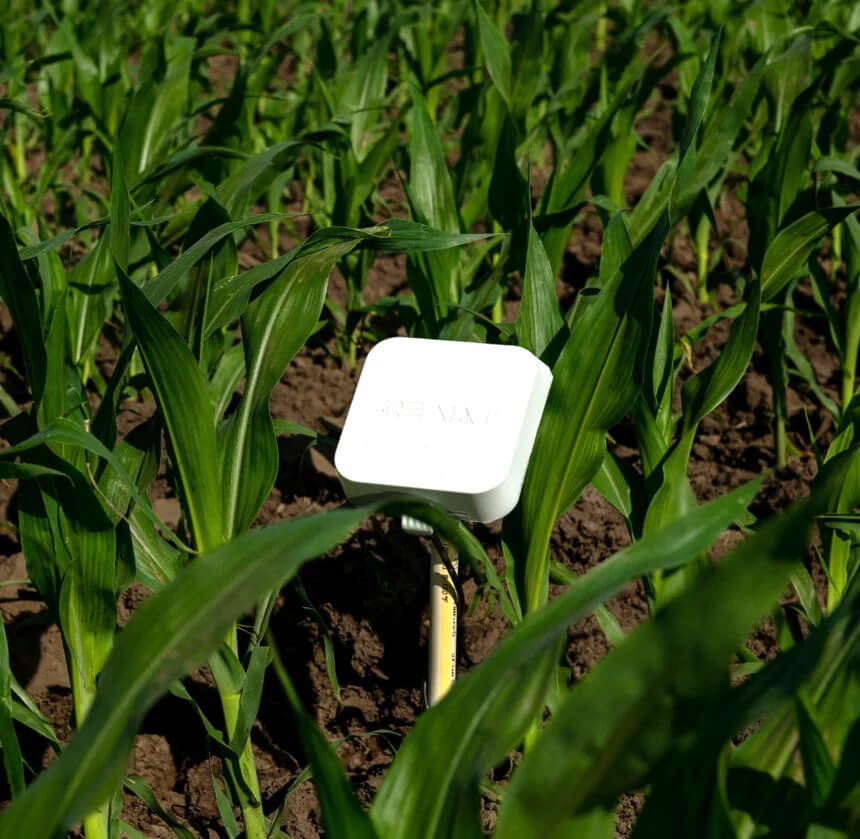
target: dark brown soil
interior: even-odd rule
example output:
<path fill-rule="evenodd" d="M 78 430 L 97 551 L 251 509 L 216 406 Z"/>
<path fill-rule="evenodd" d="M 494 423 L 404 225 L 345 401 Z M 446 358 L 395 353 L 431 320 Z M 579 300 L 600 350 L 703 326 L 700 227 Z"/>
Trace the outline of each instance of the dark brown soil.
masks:
<path fill-rule="evenodd" d="M 281 591 L 272 624 L 277 644 L 306 704 L 330 738 L 343 741 L 338 751 L 360 800 L 369 804 L 398 746 L 422 710 L 427 635 L 428 551 L 419 539 L 402 534 L 397 524 L 375 517 L 330 557 L 310 564 L 301 575 L 308 596 L 321 615 L 334 646 L 340 701 L 327 675 L 321 626 L 290 586 Z M 212 774 L 219 775 L 218 761 L 208 754 L 204 732 L 189 704 L 169 696 L 152 708 L 138 737 L 130 768 L 153 787 L 163 807 L 200 837 L 224 837 L 213 792 Z M 693 451 L 689 477 L 700 502 L 721 494 L 773 466 L 772 404 L 759 352 L 745 378 L 724 405 L 703 422 Z M 60 636 L 31 587 L 10 585 L 2 589 L 0 604 L 9 639 L 14 672 L 65 740 L 70 734 L 71 696 Z M 270 676 L 252 737 L 267 814 L 283 807 L 284 827 L 296 839 L 321 836 L 320 812 L 311 781 L 292 787 L 304 764 L 285 700 Z M 275 390 L 271 406 L 275 417 L 298 421 L 330 436 L 339 433 L 360 369 L 349 371 L 322 341 L 301 351 Z M 263 524 L 337 506 L 345 500 L 334 470 L 323 449 L 307 448 L 300 438 L 281 438 L 279 478 L 259 518 Z M 630 543 L 622 517 L 590 487 L 557 525 L 551 544 L 552 556 L 579 574 Z M 826 442 L 831 420 L 803 386 L 790 389 L 790 437 L 801 454 L 769 480 L 755 505 L 754 513 L 764 518 L 805 495 L 815 471 L 803 413 Z M 488 610 L 486 596 L 465 571 L 465 599 L 475 605 L 463 619 L 460 666 L 463 671 L 485 658 L 509 628 L 499 609 Z M 628 182 L 628 199 L 635 200 L 672 147 L 669 109 L 656 107 L 636 128 L 652 147 L 636 154 Z M 560 289 L 560 299 L 570 303 L 600 253 L 600 227 L 594 214 L 586 213 L 574 231 Z M 568 658 L 574 679 L 582 678 L 610 648 L 594 617 L 573 624 L 568 634 Z M 797 338 L 801 350 L 812 362 L 825 390 L 835 396 L 839 370 L 819 324 L 798 321 Z M 676 333 L 680 336 L 709 313 L 668 270 L 661 272 L 673 295 Z M 405 290 L 405 261 L 393 256 L 378 262 L 368 282 L 367 300 Z M 642 585 L 633 583 L 608 605 L 625 630 L 637 625 L 647 614 Z M 719 237 L 733 240 L 726 262 L 744 260 L 734 239 L 745 237 L 738 202 L 730 195 L 718 209 Z M 26 578 L 26 569 L 13 528 L 0 528 L 0 581 Z M 153 839 L 174 835 L 142 803 L 127 795 L 125 818 Z M 697 371 L 715 358 L 726 339 L 729 323 L 721 322 L 692 351 L 691 364 Z M 219 719 L 218 701 L 210 679 L 202 670 L 188 679 L 189 689 L 214 721 Z M 689 240 L 680 233 L 663 256 L 692 279 L 696 266 Z M 618 836 L 628 836 L 640 803 L 637 796 L 624 796 L 617 810 Z M 36 769 L 49 763 L 53 755 L 40 739 L 22 734 L 27 760 Z M 154 496 L 158 513 L 176 521 L 179 507 L 160 478 Z M 15 521 L 15 485 L 0 483 L 0 522 Z M 632 430 L 624 423 L 612 432 L 620 457 L 635 459 Z M 478 526 L 475 531 L 501 569 L 499 528 Z M 3 310 L 1 348 L 21 370 L 20 356 Z M 136 585 L 124 595 L 119 609 L 122 622 L 146 593 Z M 0 383 L 22 403 L 27 395 L 15 377 L 4 371 Z M 765 625 L 758 635 L 757 645 L 765 655 L 775 644 Z M 729 531 L 716 548 L 722 554 L 742 537 Z M 331 293 L 342 302 L 343 284 L 335 277 Z M 485 822 L 492 824 L 494 804 L 485 802 Z M 511 767 L 501 767 L 496 777 L 502 781 Z M 725 288 L 718 293 L 722 305 L 729 299 Z"/>

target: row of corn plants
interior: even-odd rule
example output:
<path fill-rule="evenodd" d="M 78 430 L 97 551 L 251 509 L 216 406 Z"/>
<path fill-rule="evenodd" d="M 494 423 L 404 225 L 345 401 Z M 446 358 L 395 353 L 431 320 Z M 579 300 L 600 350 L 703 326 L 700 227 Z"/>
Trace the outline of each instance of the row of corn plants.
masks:
<path fill-rule="evenodd" d="M 75 734 L 63 745 L 9 668 L 8 642 L 0 637 L 0 741 L 12 802 L 0 819 L 0 836 L 55 837 L 82 823 L 86 837 L 140 836 L 122 817 L 123 790 L 141 796 L 180 838 L 191 835 L 126 768 L 146 710 L 167 690 L 193 704 L 224 781 L 212 778 L 225 833 L 252 839 L 282 834 L 279 813 L 264 812 L 250 738 L 266 681 L 279 681 L 312 770 L 328 836 L 478 836 L 486 773 L 516 750 L 523 754 L 500 800 L 495 834 L 614 837 L 616 801 L 622 792 L 646 791 L 634 835 L 847 836 L 857 829 L 858 641 L 856 376 L 860 250 L 851 126 L 860 22 L 850 4 L 686 3 L 683 9 L 629 2 L 279 4 L 84 4 L 69 3 L 22 5 L 1 21 L 0 295 L 13 321 L 24 399 L 5 393 L 0 477 L 17 481 L 17 531 L 31 582 L 60 628 L 72 685 Z M 342 509 L 255 529 L 255 521 L 279 474 L 276 434 L 308 431 L 270 416 L 272 390 L 306 342 L 328 340 L 349 366 L 391 315 L 413 336 L 519 343 L 553 367 L 554 381 L 517 509 L 502 523 L 503 573 L 465 526 L 406 499 L 379 507 Z M 511 623 L 511 633 L 405 738 L 369 811 L 353 795 L 333 749 L 304 708 L 267 629 L 277 593 L 308 562 L 334 549 L 369 516 L 405 513 L 425 519 L 451 540 Z M 820 399 L 836 425 L 807 502 L 766 523 L 749 514 L 763 477 L 699 506 L 687 478 L 696 429 L 733 393 L 760 342 L 774 396 L 774 464 L 791 457 L 785 392 L 792 375 Z M 624 515 L 632 545 L 578 577 L 549 553 L 553 529 L 591 483 Z M 794 341 L 795 293 L 808 283 L 841 365 L 840 398 L 829 397 Z M 635 131 L 672 86 L 671 150 L 642 195 L 629 208 L 625 182 L 642 142 Z M 599 261 L 568 308 L 557 297 L 568 245 L 584 214 L 596 214 L 603 232 Z M 569 623 L 595 612 L 614 649 L 581 683 L 572 684 L 561 654 Z M 746 209 L 748 266 L 729 272 L 721 259 L 717 213 L 731 191 Z M 379 253 L 406 253 L 405 295 L 368 300 L 368 274 Z M 604 604 L 633 579 L 644 581 L 650 619 L 626 635 Z M 146 493 L 161 465 L 163 446 L 183 517 L 175 530 L 158 520 Z M 725 318 L 732 326 L 718 359 L 691 376 L 684 349 Z M 181 680 L 197 666 L 209 667 L 223 716 L 212 721 L 193 700 Z M 681 341 L 675 337 L 672 297 L 687 292 L 715 311 Z M 22 725 L 51 741 L 60 755 L 34 779 L 18 744 Z M 694 242 L 697 269 L 670 291 L 667 243 L 681 235 Z M 777 621 L 780 654 L 765 663 L 744 645 L 751 627 L 768 614 Z M 635 466 L 611 451 L 611 430 L 629 416 L 639 452 Z M 118 632 L 117 599 L 135 581 L 153 593 Z M 745 542 L 714 566 L 708 551 L 731 525 L 747 531 Z M 121 435 L 118 420 L 131 400 L 156 409 Z M 820 600 L 805 547 L 812 537 L 827 588 Z M 326 295 L 336 265 L 347 286 L 345 309 Z M 506 319 L 505 303 L 519 297 L 518 317 Z M 567 588 L 550 602 L 550 579 Z M 734 302 L 719 309 L 722 285 Z"/>

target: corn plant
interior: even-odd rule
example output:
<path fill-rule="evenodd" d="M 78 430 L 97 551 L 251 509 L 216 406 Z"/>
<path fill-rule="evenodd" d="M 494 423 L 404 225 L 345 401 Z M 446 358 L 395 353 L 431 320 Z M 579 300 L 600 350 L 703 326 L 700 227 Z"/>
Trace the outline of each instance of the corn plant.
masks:
<path fill-rule="evenodd" d="M 614 835 L 612 803 L 620 791 L 651 783 L 642 821 L 652 830 L 711 830 L 716 836 L 735 835 L 731 824 L 769 824 L 773 812 L 752 809 L 735 782 L 770 767 L 768 753 L 754 750 L 761 738 L 751 737 L 728 763 L 722 756 L 731 733 L 761 715 L 767 726 L 796 728 L 800 736 L 777 756 L 784 772 L 798 749 L 805 772 L 803 824 L 825 824 L 847 835 L 856 816 L 850 748 L 830 759 L 831 748 L 822 738 L 822 700 L 835 689 L 833 662 L 856 655 L 858 638 L 856 577 L 841 606 L 805 642 L 732 688 L 726 677 L 726 662 L 746 631 L 779 594 L 790 575 L 816 507 L 807 505 L 770 524 L 676 599 L 661 616 L 626 639 L 588 679 L 569 693 L 514 775 L 499 814 L 496 835 L 517 836 L 537 825 L 550 836 L 589 829 L 599 836 Z M 328 833 L 371 837 L 436 836 L 479 832 L 479 778 L 519 742 L 544 699 L 551 673 L 546 655 L 566 626 L 638 575 L 684 564 L 699 555 L 744 508 L 759 487 L 755 483 L 716 500 L 641 541 L 589 573 L 553 604 L 526 619 L 489 659 L 461 680 L 445 700 L 425 714 L 404 744 L 368 814 L 352 796 L 332 751 L 301 707 L 286 673 L 278 667 L 314 770 Z M 9 810 L 0 823 L 0 836 L 27 829 L 44 836 L 75 823 L 121 777 L 132 734 L 146 707 L 188 668 L 219 647 L 232 619 L 314 554 L 342 539 L 369 510 L 338 510 L 252 532 L 196 560 L 141 608 L 118 640 L 88 722 L 56 762 Z M 464 531 L 428 509 L 419 511 L 469 555 L 481 551 Z M 857 687 L 856 677 L 838 688 L 839 702 L 827 704 L 829 714 L 843 714 Z M 664 798 L 681 777 L 689 790 L 682 808 Z M 715 796 L 715 776 L 728 784 L 729 798 Z M 706 715 L 688 713 L 691 704 L 720 710 Z M 826 663 L 830 666 L 824 683 L 817 678 Z M 701 633 L 702 615 L 708 615 L 707 635 Z M 624 718 L 622 741 L 613 733 Z"/>
<path fill-rule="evenodd" d="M 61 749 L 50 725 L 11 674 L 5 634 L 0 637 L 0 744 L 13 801 L 0 820 L 0 837 L 55 836 L 81 822 L 88 838 L 138 834 L 122 820 L 122 788 L 140 796 L 181 838 L 190 835 L 125 768 L 147 708 L 167 690 L 191 703 L 224 770 L 214 789 L 225 831 L 250 837 L 281 835 L 278 814 L 264 813 L 249 735 L 273 664 L 314 775 L 328 835 L 384 838 L 481 835 L 480 802 L 489 770 L 522 748 L 498 809 L 496 835 L 613 836 L 617 795 L 645 791 L 634 836 L 852 835 L 857 830 L 858 566 L 857 312 L 860 247 L 850 116 L 857 73 L 858 14 L 845 3 L 687 4 L 682 9 L 628 2 L 329 3 L 189 4 L 138 4 L 19 4 L 0 21 L 0 292 L 14 323 L 32 401 L 19 407 L 6 393 L 0 478 L 18 479 L 18 528 L 30 578 L 60 627 L 72 684 L 76 731 L 51 767 L 29 785 L 16 726 L 27 726 Z M 272 419 L 268 405 L 275 384 L 327 316 L 334 322 L 336 348 L 354 368 L 376 313 L 413 335 L 446 339 L 516 342 L 552 366 L 554 380 L 518 506 L 502 525 L 502 577 L 469 530 L 435 509 L 400 501 L 253 528 L 279 472 L 276 433 L 306 429 Z M 306 562 L 335 548 L 369 515 L 404 513 L 423 518 L 454 544 L 513 626 L 506 640 L 437 706 L 420 715 L 367 811 L 351 792 L 333 749 L 306 713 L 267 629 L 277 592 Z M 699 506 L 687 478 L 697 427 L 739 385 L 760 338 L 774 391 L 777 463 L 789 456 L 785 392 L 789 375 L 802 376 L 837 423 L 806 503 L 767 523 L 748 513 L 762 479 Z M 734 189 L 748 208 L 750 269 L 728 277 L 736 300 L 676 340 L 667 239 L 689 235 L 696 258 L 695 295 L 716 307 L 718 253 L 710 249 L 718 205 Z M 633 543 L 579 578 L 549 555 L 553 529 L 591 482 L 623 514 Z M 794 292 L 807 273 L 841 364 L 841 399 L 830 399 L 794 340 Z M 675 146 L 637 203 L 626 207 L 638 123 L 677 78 L 678 97 L 670 103 Z M 601 259 L 567 311 L 559 305 L 556 282 L 566 282 L 565 252 L 587 202 L 602 225 Z M 558 655 L 568 624 L 594 612 L 615 649 L 574 686 Z M 406 252 L 408 295 L 369 301 L 366 279 L 381 252 Z M 644 579 L 650 618 L 627 635 L 604 603 L 637 578 Z M 723 318 L 733 322 L 719 358 L 692 376 L 684 371 L 684 348 Z M 183 512 L 175 533 L 156 518 L 145 492 L 162 460 Z M 180 680 L 205 663 L 217 685 L 224 721 L 210 721 Z M 766 665 L 744 647 L 750 628 L 765 615 L 775 616 L 780 653 Z M 134 580 L 153 592 L 121 632 L 116 632 L 116 598 Z M 155 413 L 120 436 L 117 419 L 124 399 L 153 396 Z M 606 441 L 626 415 L 631 416 L 639 464 L 616 458 Z M 713 567 L 708 550 L 733 522 L 749 531 L 739 549 Z M 803 549 L 813 522 L 828 592 L 822 605 Z M 336 265 L 347 283 L 346 309 L 325 298 Z M 97 348 L 109 343 L 116 359 L 109 376 L 98 363 Z M 521 289 L 516 320 L 505 321 L 506 297 Z M 243 642 L 236 622 L 250 613 L 253 630 Z M 228 80 L 209 72 L 220 61 L 233 63 Z M 549 603 L 550 579 L 566 588 Z M 666 286 L 656 312 L 654 282 Z"/>

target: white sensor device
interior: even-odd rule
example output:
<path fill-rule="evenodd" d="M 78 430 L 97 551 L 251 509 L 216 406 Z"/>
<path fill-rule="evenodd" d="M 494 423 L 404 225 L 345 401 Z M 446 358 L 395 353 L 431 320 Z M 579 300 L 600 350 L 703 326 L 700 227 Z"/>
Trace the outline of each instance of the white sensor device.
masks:
<path fill-rule="evenodd" d="M 552 379 L 550 369 L 523 347 L 397 337 L 380 341 L 367 356 L 335 454 L 335 464 L 348 498 L 357 503 L 402 494 L 439 505 L 461 519 L 487 522 L 501 518 L 513 509 L 519 498 L 526 469 Z"/>

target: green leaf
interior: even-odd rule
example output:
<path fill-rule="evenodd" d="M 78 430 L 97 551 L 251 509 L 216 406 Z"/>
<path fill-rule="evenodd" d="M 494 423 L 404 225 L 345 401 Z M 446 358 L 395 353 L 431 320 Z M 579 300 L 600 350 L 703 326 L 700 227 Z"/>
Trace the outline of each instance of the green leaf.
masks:
<path fill-rule="evenodd" d="M 828 800 L 836 775 L 836 768 L 820 730 L 810 713 L 809 709 L 801 696 L 794 702 L 797 718 L 800 752 L 803 765 L 804 779 L 813 807 L 822 808 Z"/>
<path fill-rule="evenodd" d="M 344 91 L 342 102 L 350 110 L 350 141 L 357 163 L 363 162 L 368 154 L 368 146 L 372 136 L 371 131 L 374 122 L 378 122 L 385 93 L 388 71 L 390 37 L 382 37 L 360 58 L 356 61 Z"/>
<path fill-rule="evenodd" d="M 333 548 L 353 530 L 369 511 L 364 508 L 339 510 L 283 523 L 247 534 L 193 562 L 179 573 L 175 580 L 149 598 L 139 607 L 118 638 L 100 681 L 100 689 L 83 725 L 73 736 L 60 756 L 0 818 L 0 837 L 49 836 L 72 827 L 93 806 L 102 801 L 122 778 L 135 733 L 148 707 L 178 678 L 199 664 L 221 644 L 232 622 L 267 592 L 277 587 L 306 561 Z"/>
<path fill-rule="evenodd" d="M 191 267 L 201 259 L 219 242 L 227 236 L 255 225 L 282 220 L 286 216 L 276 213 L 265 213 L 235 221 L 224 223 L 211 230 L 150 281 L 144 284 L 143 291 L 148 301 L 153 305 L 159 303 L 168 296 Z"/>
<path fill-rule="evenodd" d="M 573 224 L 573 218 L 568 211 L 576 206 L 583 200 L 589 180 L 605 153 L 611 134 L 613 119 L 629 95 L 630 87 L 626 86 L 621 89 L 589 128 L 584 140 L 571 154 L 566 148 L 541 199 L 539 216 L 535 220 L 537 229 L 541 230 L 545 247 L 555 274 L 558 274 Z M 657 213 L 647 230 L 656 223 L 660 213 Z M 546 217 L 542 225 L 541 216 Z"/>
<path fill-rule="evenodd" d="M 96 338 L 109 314 L 112 300 L 116 292 L 116 276 L 111 257 L 109 236 L 102 235 L 92 250 L 69 271 L 67 297 L 65 306 L 72 361 L 79 365 L 89 360 Z"/>
<path fill-rule="evenodd" d="M 153 307 L 144 294 L 117 265 L 127 317 L 140 350 L 162 416 L 172 460 L 176 468 L 183 500 L 198 550 L 207 551 L 221 543 L 224 532 L 221 503 L 222 480 L 219 474 L 214 417 L 205 377 L 190 349 L 166 318 Z"/>
<path fill-rule="evenodd" d="M 409 187 L 412 199 L 421 216 L 421 221 L 445 232 L 460 232 L 459 219 L 449 167 L 435 126 L 423 97 L 415 85 L 410 87 L 413 102 L 409 124 L 411 170 Z"/>
<path fill-rule="evenodd" d="M 216 191 L 218 202 L 231 217 L 243 216 L 265 190 L 272 178 L 274 173 L 288 167 L 303 144 L 301 140 L 286 140 L 253 155 L 242 163 L 233 173 L 218 184 Z"/>
<path fill-rule="evenodd" d="M 797 276 L 823 236 L 837 224 L 860 209 L 860 204 L 852 204 L 818 209 L 804 215 L 778 232 L 765 252 L 761 270 L 762 290 L 762 300 L 771 300 L 793 279 Z"/>
<path fill-rule="evenodd" d="M 379 227 L 365 229 L 360 247 L 385 252 L 404 251 L 408 253 L 423 253 L 451 249 L 489 238 L 489 234 L 473 234 L 452 232 L 409 220 L 393 218 L 382 223 Z"/>
<path fill-rule="evenodd" d="M 511 59 L 508 42 L 498 30 L 484 9 L 479 0 L 475 0 L 475 5 L 481 46 L 488 71 L 496 87 L 510 110 L 512 103 L 512 74 Z"/>
<path fill-rule="evenodd" d="M 110 252 L 123 271 L 127 271 L 131 244 L 129 223 L 130 215 L 130 208 L 120 144 L 116 143 L 114 149 L 111 171 L 112 175 L 111 190 L 111 206 L 109 231 L 110 239 Z"/>
<path fill-rule="evenodd" d="M 380 835 L 388 839 L 420 839 L 452 835 L 449 829 L 458 806 L 468 806 L 471 794 L 477 808 L 478 780 L 515 748 L 542 708 L 546 691 L 556 666 L 557 641 L 571 623 L 593 611 L 596 606 L 611 598 L 629 581 L 641 575 L 689 561 L 709 547 L 755 496 L 761 481 L 754 481 L 695 510 L 687 519 L 639 541 L 588 571 L 567 591 L 535 613 L 527 616 L 487 659 L 457 681 L 449 694 L 438 704 L 422 714 L 399 751 L 372 806 L 371 815 Z"/>
<path fill-rule="evenodd" d="M 193 51 L 196 45 L 195 38 L 178 36 L 169 40 L 166 47 L 167 57 L 164 78 L 159 82 L 147 81 L 138 91 L 132 100 L 118 141 L 129 176 L 143 173 L 156 158 L 157 154 L 166 143 L 169 133 L 179 124 L 187 103 Z"/>
<path fill-rule="evenodd" d="M 278 466 L 277 446 L 269 409 L 270 396 L 290 362 L 312 332 L 322 311 L 329 274 L 337 261 L 356 246 L 359 239 L 352 237 L 319 249 L 308 247 L 305 255 L 298 255 L 249 306 L 242 319 L 242 338 L 245 351 L 246 385 L 240 406 L 228 421 L 223 440 L 223 508 L 227 535 L 234 535 L 250 526 L 273 486 Z"/>
<path fill-rule="evenodd" d="M 14 799 L 24 792 L 25 785 L 22 754 L 13 722 L 12 675 L 9 657 L 9 651 L 4 623 L 0 628 L 0 747 L 2 747 L 5 776 Z"/>
<path fill-rule="evenodd" d="M 17 338 L 21 346 L 33 399 L 37 405 L 40 401 L 44 390 L 47 371 L 47 361 L 40 319 L 40 308 L 36 292 L 19 257 L 13 229 L 4 216 L 0 215 L 0 297 L 8 308 L 14 324 Z"/>
<path fill-rule="evenodd" d="M 266 670 L 272 659 L 271 648 L 258 645 L 252 649 L 244 679 L 238 717 L 230 742 L 230 746 L 237 754 L 241 754 L 249 737 L 254 723 L 258 715 Z"/>
<path fill-rule="evenodd" d="M 694 428 L 728 396 L 741 380 L 751 360 L 758 331 L 761 296 L 761 286 L 756 282 L 751 288 L 750 297 L 743 312 L 733 323 L 727 343 L 716 360 L 703 371 L 685 382 L 683 388 L 684 415 L 683 422 L 685 431 Z"/>
<path fill-rule="evenodd" d="M 408 123 L 409 133 L 410 180 L 408 186 L 408 196 L 417 220 L 440 230 L 455 233 L 460 231 L 460 222 L 450 170 L 435 126 L 424 99 L 416 86 L 410 86 L 413 103 Z M 442 253 L 425 256 L 426 268 L 423 273 L 433 290 L 433 311 L 422 313 L 430 320 L 445 314 L 447 305 L 459 300 L 460 272 L 458 254 Z"/>
<path fill-rule="evenodd" d="M 540 358 L 545 352 L 564 324 L 561 314 L 555 287 L 555 277 L 542 242 L 533 225 L 529 222 L 529 230 L 525 271 L 523 278 L 522 300 L 517 322 L 517 336 L 519 344 Z"/>
<path fill-rule="evenodd" d="M 54 468 L 33 463 L 19 463 L 2 461 L 0 464 L 0 479 L 4 480 L 11 479 L 20 480 L 50 475 L 66 478 L 66 473 Z"/>
<path fill-rule="evenodd" d="M 516 158 L 516 129 L 510 116 L 506 115 L 498 141 L 487 197 L 490 212 L 495 220 L 501 225 L 504 230 L 513 231 L 527 215 L 530 207 L 530 195 L 529 186 L 519 169 Z"/>
<path fill-rule="evenodd" d="M 565 830 L 571 818 L 612 801 L 622 791 L 646 785 L 651 768 L 675 745 L 679 736 L 697 726 L 698 716 L 684 712 L 684 706 L 702 700 L 726 682 L 729 658 L 756 621 L 776 602 L 786 582 L 790 568 L 804 547 L 813 511 L 807 506 L 771 523 L 700 579 L 696 586 L 669 605 L 658 619 L 649 621 L 633 632 L 583 681 L 574 688 L 524 758 L 509 787 L 499 813 L 497 835 L 502 839 L 536 833 L 549 837 L 570 835 Z"/>
<path fill-rule="evenodd" d="M 659 251 L 666 233 L 665 223 L 661 223 L 601 288 L 596 300 L 583 309 L 553 369 L 553 381 L 528 467 L 519 506 L 507 520 L 509 538 L 515 540 L 514 553 L 523 582 L 519 589 L 525 593 L 525 611 L 535 610 L 545 599 L 548 574 L 547 553 L 552 529 L 558 516 L 567 510 L 599 469 L 604 453 L 604 435 L 632 405 L 641 383 L 644 352 L 649 343 L 653 301 L 653 278 Z"/>

